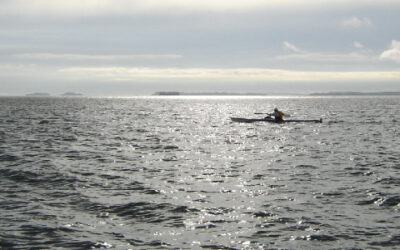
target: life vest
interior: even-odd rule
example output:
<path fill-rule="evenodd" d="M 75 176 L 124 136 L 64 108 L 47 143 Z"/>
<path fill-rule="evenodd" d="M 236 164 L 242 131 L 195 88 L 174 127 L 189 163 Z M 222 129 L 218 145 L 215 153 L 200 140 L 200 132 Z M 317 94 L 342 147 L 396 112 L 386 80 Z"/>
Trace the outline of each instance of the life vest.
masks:
<path fill-rule="evenodd" d="M 279 120 L 283 120 L 284 113 L 280 111 L 276 112 L 275 111 L 274 117 L 275 115 L 275 119 Z"/>

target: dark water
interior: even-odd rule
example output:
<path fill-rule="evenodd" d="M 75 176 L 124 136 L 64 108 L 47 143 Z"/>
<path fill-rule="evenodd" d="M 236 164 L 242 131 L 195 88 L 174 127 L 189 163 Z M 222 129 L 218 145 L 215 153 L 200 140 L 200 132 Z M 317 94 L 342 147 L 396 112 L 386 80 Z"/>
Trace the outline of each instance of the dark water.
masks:
<path fill-rule="evenodd" d="M 348 249 L 352 248 L 385 249 L 400 249 L 400 97 L 364 97 L 358 98 L 142 98 L 121 99 L 53 98 L 0 98 L 0 249 L 49 248 L 89 249 L 94 248 L 135 249 L 272 249 Z M 229 116 L 258 117 L 252 113 L 269 111 L 278 106 L 298 119 L 325 119 L 323 124 L 243 124 L 230 122 Z"/>

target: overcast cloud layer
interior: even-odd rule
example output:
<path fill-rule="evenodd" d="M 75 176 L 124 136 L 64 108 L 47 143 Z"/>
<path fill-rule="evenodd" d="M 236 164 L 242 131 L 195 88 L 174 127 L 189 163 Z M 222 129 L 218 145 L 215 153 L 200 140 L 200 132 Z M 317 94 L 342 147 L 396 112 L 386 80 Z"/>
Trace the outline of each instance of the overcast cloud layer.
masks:
<path fill-rule="evenodd" d="M 5 95 L 45 92 L 57 94 L 69 91 L 80 92 L 89 95 L 127 95 L 150 94 L 155 91 L 172 90 L 191 92 L 206 91 L 277 93 L 304 93 L 316 91 L 350 90 L 361 91 L 400 91 L 400 15 L 400 0 L 358 0 L 352 1 L 332 0 L 240 0 L 145 0 L 141 1 L 129 0 L 2 0 L 0 6 L 0 94 Z"/>

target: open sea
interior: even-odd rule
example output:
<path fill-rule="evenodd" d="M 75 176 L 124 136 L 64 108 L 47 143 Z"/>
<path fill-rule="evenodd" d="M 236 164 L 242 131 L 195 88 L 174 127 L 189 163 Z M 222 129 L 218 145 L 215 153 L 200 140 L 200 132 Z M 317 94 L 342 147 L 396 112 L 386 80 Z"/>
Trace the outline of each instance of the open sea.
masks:
<path fill-rule="evenodd" d="M 32 97 L 0 97 L 0 249 L 294 249 L 400 249 L 400 97 L 178 97 L 92 98 Z M 271 112 L 275 106 L 290 114 L 293 119 L 323 119 L 323 123 L 232 123 L 230 117 L 260 118 L 254 112 Z"/>

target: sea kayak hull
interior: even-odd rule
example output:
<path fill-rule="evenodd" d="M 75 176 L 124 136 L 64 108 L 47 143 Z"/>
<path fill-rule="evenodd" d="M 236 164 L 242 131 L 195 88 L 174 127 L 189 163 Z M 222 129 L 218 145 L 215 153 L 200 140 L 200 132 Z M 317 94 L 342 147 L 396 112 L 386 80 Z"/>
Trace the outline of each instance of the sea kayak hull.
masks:
<path fill-rule="evenodd" d="M 318 120 L 293 120 L 295 119 L 288 120 L 284 120 L 282 121 L 276 120 L 273 118 L 245 118 L 231 117 L 231 121 L 234 122 L 248 123 L 259 122 L 281 123 L 322 123 L 322 118 Z"/>

